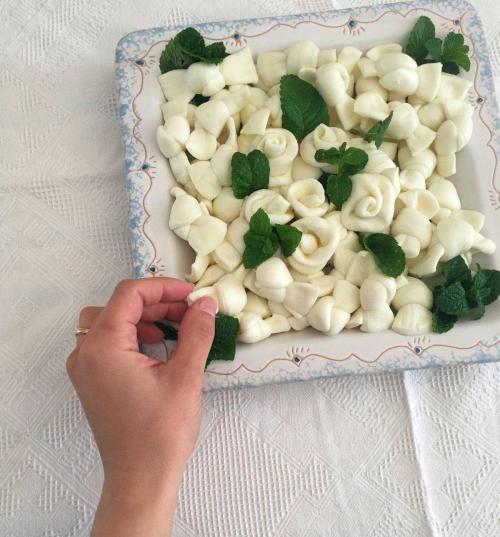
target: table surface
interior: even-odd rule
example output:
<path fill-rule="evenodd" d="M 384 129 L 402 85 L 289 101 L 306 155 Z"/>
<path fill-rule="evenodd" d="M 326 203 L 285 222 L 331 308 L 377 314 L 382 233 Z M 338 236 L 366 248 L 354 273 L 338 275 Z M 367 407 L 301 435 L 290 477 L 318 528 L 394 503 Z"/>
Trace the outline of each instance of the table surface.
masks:
<path fill-rule="evenodd" d="M 114 0 L 2 0 L 0 7 L 0 313 L 0 535 L 7 537 L 73 537 L 88 536 L 102 478 L 99 457 L 81 409 L 65 373 L 64 361 L 72 348 L 76 313 L 86 304 L 103 304 L 118 280 L 129 275 L 131 266 L 118 113 L 114 81 L 114 49 L 119 37 L 130 31 L 145 27 L 349 7 L 359 3 L 321 0 L 256 0 L 252 2 L 221 0 L 151 1 Z M 201 436 L 183 480 L 173 537 L 237 536 L 436 537 L 489 537 L 500 534 L 500 364 L 356 377 L 206 394 Z M 495 0 L 473 1 L 483 16 L 497 82 L 500 78 L 500 13 Z"/>

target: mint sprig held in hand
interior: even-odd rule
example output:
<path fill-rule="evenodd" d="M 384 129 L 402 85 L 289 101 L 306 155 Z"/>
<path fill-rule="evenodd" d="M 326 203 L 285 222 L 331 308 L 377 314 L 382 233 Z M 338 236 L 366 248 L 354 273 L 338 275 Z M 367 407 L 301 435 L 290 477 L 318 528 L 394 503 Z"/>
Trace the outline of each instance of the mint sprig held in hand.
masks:
<path fill-rule="evenodd" d="M 329 121 L 328 109 L 325 102 L 320 94 L 315 87 L 301 79 L 295 75 L 283 75 L 280 81 L 280 96 L 282 115 L 282 126 L 293 133 L 299 142 L 308 134 L 314 130 L 318 125 L 323 123 L 328 125 Z"/>
<path fill-rule="evenodd" d="M 214 360 L 223 360 L 230 361 L 234 359 L 236 350 L 236 339 L 239 328 L 239 322 L 237 318 L 230 316 L 221 314 L 217 314 L 215 320 L 215 330 L 213 342 L 206 361 L 205 368 Z M 162 322 L 155 322 L 154 325 L 162 331 L 166 340 L 178 340 L 178 329 L 172 325 Z"/>
<path fill-rule="evenodd" d="M 231 160 L 232 189 L 235 197 L 239 199 L 243 199 L 255 191 L 267 188 L 269 184 L 270 168 L 268 159 L 262 151 L 255 149 L 247 155 L 239 152 L 234 153 Z"/>
<path fill-rule="evenodd" d="M 368 130 L 364 136 L 364 140 L 368 142 L 374 142 L 375 146 L 379 149 L 384 141 L 385 133 L 390 124 L 393 116 L 393 111 L 385 119 L 376 123 Z"/>
<path fill-rule="evenodd" d="M 372 233 L 361 238 L 362 246 L 372 255 L 376 265 L 385 275 L 396 278 L 404 271 L 406 262 L 405 255 L 395 238 L 390 235 L 381 233 Z"/>
<path fill-rule="evenodd" d="M 315 154 L 315 160 L 320 163 L 325 163 L 337 166 L 337 174 L 323 175 L 320 177 L 320 181 L 324 188 L 328 198 L 339 210 L 343 204 L 349 197 L 352 191 L 352 183 L 351 176 L 361 171 L 366 165 L 368 161 L 368 154 L 363 150 L 358 148 L 352 147 L 347 148 L 347 144 L 344 141 L 339 148 L 333 147 L 326 150 L 317 150 Z"/>
<path fill-rule="evenodd" d="M 476 273 L 472 276 L 471 270 L 460 255 L 447 261 L 444 266 L 443 271 L 444 282 L 433 289 L 434 298 L 433 311 L 433 332 L 442 333 L 449 331 L 460 318 L 469 318 L 476 320 L 482 317 L 485 312 L 485 306 L 495 301 L 500 294 L 500 271 L 487 269 L 482 269 L 478 264 Z"/>
<path fill-rule="evenodd" d="M 162 74 L 172 70 L 188 68 L 192 63 L 199 62 L 211 63 L 215 64 L 219 63 L 228 55 L 223 42 L 216 42 L 206 46 L 203 38 L 199 32 L 194 28 L 188 27 L 177 34 L 167 43 L 160 57 L 160 69 Z"/>
<path fill-rule="evenodd" d="M 280 246 L 285 257 L 291 256 L 299 244 L 303 233 L 298 229 L 289 225 L 282 225 L 278 224 L 273 227 L 267 214 L 263 209 L 259 209 L 250 219 L 249 230 L 244 236 L 245 248 L 243 255 L 243 263 L 245 268 L 250 269 L 255 268 L 275 254 Z"/>
<path fill-rule="evenodd" d="M 448 73 L 458 75 L 461 66 L 466 71 L 470 70 L 469 46 L 464 44 L 464 38 L 462 34 L 451 32 L 448 33 L 443 40 L 437 37 L 435 27 L 430 17 L 422 16 L 417 21 L 410 34 L 404 51 L 409 55 L 414 58 L 418 65 L 431 62 L 440 62 L 443 64 L 442 71 Z"/>

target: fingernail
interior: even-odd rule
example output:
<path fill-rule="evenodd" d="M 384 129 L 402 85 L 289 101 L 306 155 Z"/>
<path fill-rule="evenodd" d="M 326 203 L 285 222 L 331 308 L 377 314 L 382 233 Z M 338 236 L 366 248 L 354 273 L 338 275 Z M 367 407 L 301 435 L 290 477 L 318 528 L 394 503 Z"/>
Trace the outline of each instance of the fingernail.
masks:
<path fill-rule="evenodd" d="M 196 302 L 196 306 L 202 311 L 212 316 L 215 316 L 217 307 L 215 300 L 209 297 L 202 297 Z"/>

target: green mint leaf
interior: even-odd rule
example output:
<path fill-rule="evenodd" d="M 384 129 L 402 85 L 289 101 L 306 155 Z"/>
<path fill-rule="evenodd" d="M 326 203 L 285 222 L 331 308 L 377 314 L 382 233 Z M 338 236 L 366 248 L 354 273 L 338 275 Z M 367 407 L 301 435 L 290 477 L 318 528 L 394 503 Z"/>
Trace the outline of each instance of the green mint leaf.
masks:
<path fill-rule="evenodd" d="M 225 57 L 229 55 L 226 50 L 223 42 L 214 42 L 205 48 L 203 57 L 202 61 L 208 63 L 212 63 L 216 64 L 221 62 Z"/>
<path fill-rule="evenodd" d="M 487 305 L 497 300 L 500 294 L 500 271 L 496 270 L 488 269 L 480 269 L 480 272 L 484 274 L 485 282 L 484 287 L 490 289 L 490 291 L 487 297 L 484 297 L 484 304 Z"/>
<path fill-rule="evenodd" d="M 469 71 L 470 67 L 470 60 L 468 56 L 469 48 L 464 42 L 464 35 L 457 33 L 449 32 L 443 41 L 441 62 L 445 63 L 454 63 L 463 68 L 464 70 Z"/>
<path fill-rule="evenodd" d="M 435 37 L 435 27 L 431 19 L 426 16 L 421 16 L 417 21 L 408 38 L 405 49 L 406 54 L 407 54 L 414 58 L 417 63 L 421 64 L 427 55 L 426 42 Z"/>
<path fill-rule="evenodd" d="M 245 268 L 249 269 L 253 269 L 257 267 L 262 263 L 275 255 L 279 248 L 279 244 L 277 236 L 273 233 L 268 236 L 259 235 L 249 230 L 244 236 L 245 248 L 242 259 Z"/>
<path fill-rule="evenodd" d="M 164 339 L 167 340 L 177 340 L 178 338 L 178 330 L 177 328 L 173 326 L 163 322 L 158 321 L 153 323 L 155 326 L 162 331 Z"/>
<path fill-rule="evenodd" d="M 457 282 L 461 283 L 464 288 L 468 289 L 472 282 L 472 278 L 470 270 L 461 255 L 459 255 L 445 262 L 443 270 L 443 274 L 445 278 L 445 286 Z"/>
<path fill-rule="evenodd" d="M 444 62 L 442 68 L 442 72 L 444 72 L 450 74 L 457 75 L 460 73 L 460 69 L 458 65 L 456 63 L 450 62 Z"/>
<path fill-rule="evenodd" d="M 270 169 L 268 160 L 264 153 L 256 149 L 251 152 L 247 155 L 237 152 L 233 154 L 231 162 L 232 187 L 235 198 L 243 199 L 254 191 L 267 188 L 269 184 L 269 179 Z"/>
<path fill-rule="evenodd" d="M 405 269 L 405 255 L 395 238 L 390 235 L 381 233 L 375 233 L 367 235 L 363 239 L 364 247 L 371 253 L 377 266 L 382 272 L 388 276 L 395 277 L 399 276 Z"/>
<path fill-rule="evenodd" d="M 326 193 L 329 200 L 335 205 L 337 209 L 340 209 L 343 203 L 348 199 L 351 194 L 352 190 L 352 182 L 351 178 L 347 176 L 337 175 L 330 175 L 327 182 Z"/>
<path fill-rule="evenodd" d="M 352 147 L 347 148 L 346 141 L 337 148 L 333 147 L 326 150 L 317 150 L 315 154 L 315 160 L 319 163 L 325 163 L 337 166 L 339 176 L 340 175 L 354 175 L 363 169 L 366 165 L 368 161 L 368 154 L 363 150 L 358 148 Z"/>
<path fill-rule="evenodd" d="M 261 207 L 253 214 L 250 220 L 249 225 L 249 229 L 255 234 L 266 236 L 266 237 L 270 235 L 272 231 L 272 226 L 269 217 L 265 211 Z"/>
<path fill-rule="evenodd" d="M 473 320 L 478 320 L 484 315 L 485 311 L 485 301 L 488 297 L 490 293 L 490 289 L 486 287 L 473 287 L 466 292 L 466 296 L 470 311 L 471 316 Z"/>
<path fill-rule="evenodd" d="M 441 39 L 436 37 L 432 37 L 434 38 L 428 40 L 425 44 L 427 50 L 433 61 L 441 61 L 442 55 L 442 49 L 443 43 Z"/>
<path fill-rule="evenodd" d="M 162 73 L 177 69 L 185 69 L 194 62 L 218 63 L 228 55 L 222 42 L 213 43 L 207 47 L 201 34 L 195 28 L 186 28 L 174 36 L 166 45 L 160 57 L 160 69 Z"/>
<path fill-rule="evenodd" d="M 354 147 L 350 147 L 342 152 L 339 159 L 338 170 L 339 175 L 347 175 L 351 176 L 361 171 L 365 167 L 368 162 L 368 154 L 364 150 Z M 345 142 L 340 148 L 345 147 Z"/>
<path fill-rule="evenodd" d="M 279 247 L 278 238 L 274 232 L 268 216 L 263 209 L 259 209 L 250 219 L 249 230 L 244 236 L 245 248 L 243 255 L 243 264 L 247 269 L 255 268 L 275 254 Z"/>
<path fill-rule="evenodd" d="M 319 163 L 325 163 L 333 165 L 338 165 L 340 156 L 340 151 L 336 147 L 332 147 L 328 149 L 320 149 L 315 152 L 315 160 Z"/>
<path fill-rule="evenodd" d="M 390 115 L 383 120 L 378 122 L 370 128 L 364 136 L 364 140 L 368 142 L 374 142 L 376 147 L 378 148 L 383 144 L 384 140 L 385 133 L 391 121 L 393 116 L 393 112 L 391 112 Z"/>
<path fill-rule="evenodd" d="M 449 315 L 463 316 L 469 312 L 469 306 L 466 297 L 466 293 L 464 288 L 460 282 L 455 282 L 445 287 L 436 299 L 435 304 L 437 309 Z"/>
<path fill-rule="evenodd" d="M 226 315 L 218 314 L 215 319 L 215 330 L 213 342 L 206 361 L 205 368 L 214 360 L 222 360 L 229 361 L 234 360 L 236 349 L 236 339 L 239 328 L 239 322 L 237 318 Z"/>
<path fill-rule="evenodd" d="M 293 133 L 299 142 L 309 133 L 315 129 L 321 123 L 328 124 L 329 120 L 328 109 L 323 99 L 317 90 L 310 84 L 304 81 L 295 75 L 284 75 L 280 81 L 280 97 L 282 113 L 282 126 Z"/>
<path fill-rule="evenodd" d="M 452 329 L 458 318 L 456 315 L 449 315 L 439 310 L 438 310 L 433 313 L 432 320 L 432 330 L 437 333 L 444 333 Z"/>
<path fill-rule="evenodd" d="M 326 193 L 326 191 L 328 179 L 330 176 L 331 175 L 327 173 L 323 173 L 318 179 L 318 180 L 323 187 Z"/>
<path fill-rule="evenodd" d="M 192 104 L 195 106 L 199 106 L 204 103 L 209 101 L 209 97 L 206 97 L 200 94 L 197 94 L 191 99 L 190 104 Z"/>
<path fill-rule="evenodd" d="M 299 229 L 295 227 L 290 225 L 286 225 L 276 224 L 275 228 L 281 249 L 285 257 L 288 257 L 292 255 L 300 243 L 302 237 L 302 233 Z"/>

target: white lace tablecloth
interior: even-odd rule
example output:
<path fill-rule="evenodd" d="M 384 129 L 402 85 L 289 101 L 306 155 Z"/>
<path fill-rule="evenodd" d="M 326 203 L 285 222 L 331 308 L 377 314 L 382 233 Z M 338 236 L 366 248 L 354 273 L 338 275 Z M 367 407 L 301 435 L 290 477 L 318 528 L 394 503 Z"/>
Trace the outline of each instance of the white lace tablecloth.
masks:
<path fill-rule="evenodd" d="M 4 0 L 0 1 L 0 348 L 0 535 L 6 537 L 73 537 L 88 536 L 102 478 L 98 455 L 85 419 L 65 373 L 64 361 L 72 346 L 77 311 L 87 303 L 103 303 L 117 281 L 131 273 L 119 122 L 114 81 L 114 48 L 121 35 L 138 28 L 210 20 L 268 15 L 350 6 L 355 2 L 316 0 L 255 0 L 251 2 L 223 0 L 151 0 Z M 393 537 L 492 537 L 500 534 L 500 365 L 493 364 L 331 380 L 212 393 L 205 397 L 202 433 L 182 486 L 174 536 L 261 537 Z M 475 1 L 483 17 L 492 50 L 493 67 L 500 78 L 500 13 L 494 0 Z"/>

